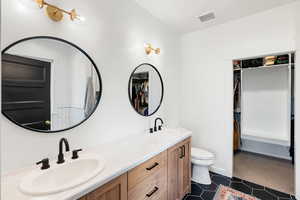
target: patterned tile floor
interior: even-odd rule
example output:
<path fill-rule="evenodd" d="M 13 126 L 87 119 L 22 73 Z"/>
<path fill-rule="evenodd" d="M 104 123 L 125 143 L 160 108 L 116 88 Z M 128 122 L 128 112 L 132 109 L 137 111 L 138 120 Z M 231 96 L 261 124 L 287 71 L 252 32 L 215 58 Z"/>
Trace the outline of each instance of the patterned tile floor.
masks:
<path fill-rule="evenodd" d="M 203 185 L 193 182 L 192 183 L 192 190 L 191 194 L 186 195 L 183 200 L 213 200 L 215 194 L 220 184 L 231 187 L 232 188 L 245 193 L 248 194 L 252 195 L 262 200 L 297 200 L 294 196 L 277 191 L 271 189 L 263 186 L 259 185 L 237 178 L 232 178 L 232 179 L 221 175 L 213 173 L 211 173 L 212 184 L 207 186 L 208 185 Z"/>

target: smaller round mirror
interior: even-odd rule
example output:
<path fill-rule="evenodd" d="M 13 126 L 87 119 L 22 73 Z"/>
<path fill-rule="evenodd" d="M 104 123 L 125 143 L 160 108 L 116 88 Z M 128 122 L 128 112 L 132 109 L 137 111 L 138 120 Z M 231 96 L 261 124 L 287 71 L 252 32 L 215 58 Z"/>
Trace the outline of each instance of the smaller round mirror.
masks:
<path fill-rule="evenodd" d="M 150 64 L 144 63 L 135 68 L 130 77 L 129 82 L 128 90 L 130 103 L 137 113 L 143 116 L 150 116 L 157 112 L 161 105 L 163 98 L 164 90 L 162 78 L 158 70 L 154 66 Z"/>

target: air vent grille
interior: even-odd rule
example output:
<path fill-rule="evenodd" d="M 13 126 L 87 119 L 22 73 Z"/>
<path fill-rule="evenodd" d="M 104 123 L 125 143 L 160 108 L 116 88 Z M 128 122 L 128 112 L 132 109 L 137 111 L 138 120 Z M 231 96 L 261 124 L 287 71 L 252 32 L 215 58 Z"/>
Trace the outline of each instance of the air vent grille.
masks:
<path fill-rule="evenodd" d="M 215 19 L 215 14 L 213 12 L 209 12 L 211 13 L 208 13 L 204 15 L 202 15 L 197 18 L 199 18 L 201 22 L 205 22 Z"/>

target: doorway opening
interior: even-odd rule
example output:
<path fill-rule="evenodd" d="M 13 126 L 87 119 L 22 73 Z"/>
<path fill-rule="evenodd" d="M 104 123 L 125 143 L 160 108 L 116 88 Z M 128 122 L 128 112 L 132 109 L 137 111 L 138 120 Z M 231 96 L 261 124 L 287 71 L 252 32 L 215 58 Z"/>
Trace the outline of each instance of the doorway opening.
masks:
<path fill-rule="evenodd" d="M 233 112 L 234 118 L 233 123 L 234 131 L 233 144 L 234 159 L 233 176 L 271 189 L 285 193 L 294 195 L 295 191 L 294 154 L 295 145 L 294 140 L 294 80 L 295 58 L 295 52 L 281 53 L 233 60 L 233 79 L 234 108 Z"/>

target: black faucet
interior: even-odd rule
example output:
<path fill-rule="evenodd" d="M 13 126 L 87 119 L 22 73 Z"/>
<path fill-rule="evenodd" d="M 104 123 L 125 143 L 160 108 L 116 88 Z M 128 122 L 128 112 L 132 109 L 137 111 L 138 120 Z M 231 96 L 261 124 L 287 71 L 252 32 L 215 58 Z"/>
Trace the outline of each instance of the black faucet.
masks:
<path fill-rule="evenodd" d="M 155 132 L 162 129 L 163 121 L 162 119 L 158 117 L 158 118 L 155 119 L 154 132 Z M 158 126 L 158 129 L 157 127 L 157 123 L 158 119 L 161 123 L 162 124 Z"/>
<path fill-rule="evenodd" d="M 65 149 L 67 153 L 70 149 L 69 150 L 69 145 L 67 140 L 66 138 L 62 138 L 59 142 L 59 151 L 57 164 L 60 164 L 65 162 L 64 158 L 63 149 L 63 144 L 65 144 Z"/>

